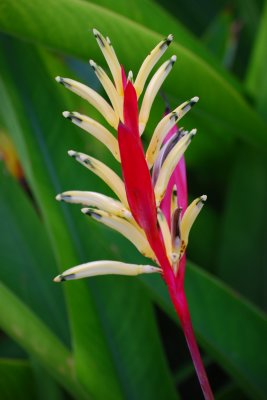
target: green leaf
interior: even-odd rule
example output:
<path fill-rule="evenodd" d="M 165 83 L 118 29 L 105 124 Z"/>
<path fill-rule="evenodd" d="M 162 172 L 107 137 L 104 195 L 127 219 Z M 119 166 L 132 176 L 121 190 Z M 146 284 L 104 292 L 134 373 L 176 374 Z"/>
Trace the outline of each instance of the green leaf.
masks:
<path fill-rule="evenodd" d="M 17 399 L 24 400 L 36 400 L 36 389 L 33 375 L 31 367 L 29 362 L 25 360 L 11 359 L 0 359 L 0 382 L 1 400 L 12 400 Z"/>
<path fill-rule="evenodd" d="M 266 378 L 267 362 L 265 351 L 265 347 L 267 331 L 267 317 L 221 282 L 199 268 L 188 262 L 186 280 L 186 291 L 195 331 L 201 345 L 236 381 L 244 391 L 250 395 L 251 399 L 264 400 L 266 396 L 267 386 Z M 178 323 L 176 316 L 162 281 L 156 277 L 152 280 L 145 277 L 142 280 L 149 289 L 154 300 Z"/>
<path fill-rule="evenodd" d="M 61 91 L 51 78 L 61 66 L 51 57 L 39 52 L 28 46 L 9 41 L 8 48 L 12 48 L 12 58 L 7 57 L 9 69 L 5 68 L 5 78 L 3 82 L 5 90 L 4 114 L 7 125 L 11 128 L 11 121 L 17 121 L 16 131 L 12 130 L 14 140 L 20 150 L 21 159 L 43 215 L 45 226 L 50 234 L 57 257 L 61 259 L 61 269 L 81 261 L 92 260 L 92 257 L 108 257 L 111 253 L 110 233 L 108 243 L 103 242 L 103 237 L 98 234 L 99 229 L 95 228 L 92 235 L 83 216 L 75 208 L 60 206 L 53 198 L 56 191 L 62 190 L 58 183 L 60 180 L 65 185 L 81 186 L 88 189 L 95 180 L 65 155 L 68 146 L 83 150 L 87 146 L 83 143 L 88 136 L 75 134 L 75 127 L 59 116 L 59 108 L 72 107 L 67 92 Z M 133 284 L 118 284 L 115 279 L 110 281 L 109 290 L 101 291 L 101 285 L 91 283 L 89 292 L 86 282 L 73 282 L 64 285 L 68 298 L 68 307 L 72 306 L 71 324 L 75 337 L 74 355 L 79 376 L 87 386 L 87 391 L 100 399 L 122 396 L 118 391 L 131 398 L 146 399 L 154 398 L 159 392 L 166 393 L 169 399 L 177 398 L 161 348 L 158 333 L 155 329 L 155 319 L 147 295 Z M 16 59 L 23 55 L 20 66 L 20 79 L 16 79 Z M 35 90 L 41 80 L 43 87 L 41 99 L 37 99 Z M 140 327 L 133 329 L 135 318 L 139 313 L 138 320 Z M 141 366 L 136 367 L 141 354 L 143 358 Z M 147 380 L 147 366 L 153 378 Z M 79 253 L 81 258 L 73 258 L 73 252 Z M 119 387 L 113 390 L 108 382 Z M 144 307 L 144 313 L 140 314 L 140 307 Z M 82 232 L 79 240 L 76 231 Z M 106 377 L 104 386 L 102 376 Z M 16 86 L 11 85 L 13 78 Z M 64 140 L 62 140 L 62 131 L 64 131 Z M 77 223 L 73 219 L 73 214 L 77 219 Z M 116 312 L 118 316 L 110 318 Z M 46 117 L 49 108 L 49 119 Z M 109 333 L 112 332 L 112 341 Z M 128 393 L 131 386 L 131 395 Z M 73 304 L 75 300 L 75 311 Z"/>
<path fill-rule="evenodd" d="M 249 92 L 253 95 L 256 100 L 257 107 L 260 112 L 265 119 L 267 119 L 266 105 L 267 91 L 266 63 L 267 52 L 266 48 L 267 34 L 267 4 L 265 1 L 265 6 L 262 14 L 253 52 L 250 62 L 249 68 L 247 73 L 246 86 Z"/>
<path fill-rule="evenodd" d="M 76 380 L 73 368 L 73 360 L 70 353 L 40 319 L 7 288 L 0 281 L 0 294 L 1 298 L 0 307 L 0 327 L 30 353 L 36 357 L 55 379 L 56 379 L 71 393 L 78 396 L 82 399 L 88 399 Z"/>
<path fill-rule="evenodd" d="M 36 390 L 38 394 L 37 396 L 38 400 L 45 400 L 49 399 L 54 400 L 63 400 L 63 394 L 61 389 L 54 379 L 51 376 L 43 367 L 38 360 L 31 356 L 31 364 L 32 370 L 35 380 Z"/>
<path fill-rule="evenodd" d="M 102 60 L 99 50 L 96 53 L 96 45 L 85 35 L 89 28 L 96 27 L 111 37 L 116 48 L 120 48 L 119 56 L 128 71 L 129 65 L 136 75 L 137 67 L 145 56 L 162 37 L 145 26 L 135 23 L 116 13 L 88 2 L 69 0 L 60 0 L 56 2 L 49 0 L 44 4 L 41 0 L 34 1 L 23 0 L 19 3 L 3 0 L 0 18 L 0 29 L 11 34 L 31 40 L 50 47 L 58 51 L 64 52 L 87 59 L 88 55 L 95 57 L 96 61 Z M 207 132 L 204 138 L 198 139 L 202 150 L 201 156 L 204 161 L 211 153 L 211 148 L 215 154 L 220 154 L 218 142 L 226 143 L 238 136 L 254 146 L 267 147 L 266 126 L 258 116 L 249 106 L 233 86 L 220 75 L 205 61 L 176 41 L 171 48 L 173 52 L 179 55 L 179 62 L 166 82 L 165 89 L 173 98 L 177 102 L 196 95 L 200 96 L 201 100 L 196 111 L 187 119 Z M 140 53 L 140 60 L 135 56 Z M 252 139 L 251 131 L 255 132 Z M 193 151 L 189 157 L 193 157 Z"/>
<path fill-rule="evenodd" d="M 230 10 L 226 10 L 221 12 L 213 19 L 211 23 L 206 30 L 203 36 L 203 40 L 206 45 L 210 50 L 225 67 L 229 69 L 232 64 L 234 59 L 236 47 L 236 41 L 234 36 L 232 32 L 233 28 L 233 15 Z"/>
<path fill-rule="evenodd" d="M 62 290 L 55 290 L 55 286 L 49 278 L 57 274 L 55 260 L 51 251 L 50 244 L 38 215 L 32 204 L 17 182 L 8 175 L 0 164 L 0 218 L 1 222 L 0 229 L 1 240 L 0 242 L 1 264 L 0 276 L 2 282 L 18 296 L 66 343 L 70 343 L 66 313 Z"/>
<path fill-rule="evenodd" d="M 39 58 L 37 52 L 26 52 L 23 47 L 18 46 L 18 51 L 14 46 L 11 58 L 5 57 L 9 62 L 8 66 L 2 64 L 1 68 L 3 72 L 0 89 L 3 102 L 2 115 L 18 149 L 27 176 L 43 215 L 45 226 L 49 233 L 57 261 L 60 270 L 66 269 L 67 265 L 74 265 L 78 263 L 77 251 L 74 247 L 72 238 L 68 231 L 67 225 L 64 216 L 54 198 L 55 192 L 59 187 L 54 168 L 50 160 L 49 151 L 44 144 L 44 129 L 52 135 L 58 127 L 50 116 L 48 120 L 46 111 L 51 103 L 51 98 L 39 95 L 35 90 L 41 80 L 42 84 L 49 78 L 45 70 L 39 67 Z M 75 364 L 79 378 L 88 391 L 94 394 L 95 398 L 104 398 L 109 395 L 117 399 L 121 398 L 121 393 L 101 326 L 92 298 L 86 286 L 86 282 L 78 282 L 78 286 L 64 286 L 67 301 L 67 305 L 75 351 Z M 16 73 L 16 55 L 25 59 L 24 69 L 20 69 L 20 78 L 17 86 L 13 86 Z M 29 66 L 39 72 L 35 75 L 36 85 L 33 85 L 33 75 L 28 73 Z M 32 106 L 37 102 L 39 110 L 43 109 L 43 115 L 38 115 Z M 106 376 L 106 385 L 102 384 L 101 376 Z M 55 97 L 54 110 L 58 99 Z M 11 78 L 12 64 L 14 74 Z M 54 188 L 51 181 L 58 187 Z M 23 72 L 24 79 L 20 80 Z"/>
<path fill-rule="evenodd" d="M 217 269 L 218 276 L 249 299 L 261 307 L 267 308 L 266 288 L 265 285 L 266 253 L 267 223 L 266 213 L 267 191 L 267 166 L 265 158 L 259 154 L 246 147 L 239 148 L 239 150 L 228 187 L 228 191 L 225 203 L 225 207 L 222 219 Z"/>

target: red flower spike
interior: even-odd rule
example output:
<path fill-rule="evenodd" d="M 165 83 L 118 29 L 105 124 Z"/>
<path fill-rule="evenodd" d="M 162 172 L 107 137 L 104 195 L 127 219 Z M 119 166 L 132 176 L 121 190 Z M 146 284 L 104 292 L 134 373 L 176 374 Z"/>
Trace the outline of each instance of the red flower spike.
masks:
<path fill-rule="evenodd" d="M 120 64 L 109 39 L 94 29 L 94 34 L 109 66 L 115 84 L 114 88 L 104 80 L 103 84 L 110 100 L 110 104 L 97 93 L 84 85 L 70 79 L 57 77 L 58 82 L 86 99 L 100 111 L 110 125 L 118 131 L 118 142 L 106 128 L 92 119 L 77 113 L 64 112 L 65 116 L 94 136 L 106 145 L 107 139 L 112 143 L 114 156 L 121 163 L 124 182 L 107 166 L 98 160 L 84 154 L 73 151 L 69 152 L 77 161 L 101 177 L 119 197 L 121 202 L 104 195 L 92 192 L 68 191 L 57 196 L 57 200 L 88 205 L 81 212 L 120 232 L 132 242 L 141 253 L 157 262 L 158 266 L 128 264 L 116 261 L 103 260 L 87 263 L 70 268 L 54 279 L 58 282 L 105 274 L 138 275 L 142 273 L 157 273 L 161 272 L 165 281 L 173 304 L 182 326 L 205 399 L 213 400 L 213 396 L 195 339 L 184 290 L 184 281 L 186 262 L 186 249 L 191 228 L 205 201 L 207 196 L 203 195 L 195 199 L 187 208 L 187 190 L 185 161 L 183 155 L 196 132 L 195 128 L 189 132 L 182 129 L 178 132 L 176 124 L 191 108 L 198 101 L 198 97 L 193 98 L 166 115 L 156 128 L 152 137 L 151 148 L 146 159 L 140 137 L 139 120 L 143 131 L 146 124 L 138 114 L 138 105 L 136 89 L 140 97 L 148 76 L 155 64 L 174 38 L 170 35 L 155 47 L 143 63 L 135 81 L 130 73 L 128 82 L 124 69 Z M 163 64 L 156 73 L 147 87 L 141 108 L 147 120 L 154 96 L 173 65 L 174 57 L 172 57 L 167 64 Z M 172 199 L 172 192 L 175 184 L 177 191 L 177 206 Z M 149 168 L 153 167 L 153 174 L 151 179 Z M 137 228 L 133 218 L 144 232 Z M 156 208 L 160 205 L 162 213 Z"/>

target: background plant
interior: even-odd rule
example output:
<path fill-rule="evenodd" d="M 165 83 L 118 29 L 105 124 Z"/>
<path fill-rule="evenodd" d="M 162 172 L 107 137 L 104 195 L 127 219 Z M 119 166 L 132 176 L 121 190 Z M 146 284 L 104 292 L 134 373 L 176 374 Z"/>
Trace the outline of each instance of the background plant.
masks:
<path fill-rule="evenodd" d="M 198 94 L 200 101 L 183 122 L 189 130 L 197 125 L 199 133 L 186 157 L 192 198 L 202 192 L 208 194 L 208 204 L 193 229 L 190 241 L 186 288 L 194 326 L 203 351 L 212 385 L 218 399 L 266 399 L 266 340 L 267 334 L 266 311 L 266 223 L 267 175 L 266 154 L 267 136 L 266 109 L 267 85 L 265 73 L 267 30 L 267 8 L 263 1 L 189 1 L 176 5 L 145 0 L 125 1 L 41 0 L 0 0 L 1 57 L 0 62 L 0 133 L 11 138 L 24 172 L 24 178 L 19 181 L 8 172 L 5 163 L 1 163 L 0 218 L 1 239 L 0 326 L 2 330 L 0 345 L 0 386 L 3 399 L 66 399 L 68 394 L 77 399 L 103 399 L 202 398 L 200 393 L 179 327 L 164 286 L 157 276 L 134 279 L 119 277 L 101 277 L 61 286 L 51 283 L 54 275 L 70 266 L 86 261 L 105 257 L 137 263 L 142 259 L 132 246 L 118 235 L 80 216 L 79 207 L 67 207 L 56 202 L 53 195 L 71 187 L 110 193 L 95 176 L 69 160 L 65 153 L 69 148 L 82 149 L 116 167 L 107 151 L 94 140 L 59 116 L 64 108 L 94 115 L 94 111 L 86 103 L 58 88 L 54 80 L 55 75 L 69 76 L 99 88 L 85 60 L 92 58 L 98 63 L 101 57 L 89 31 L 94 26 L 111 36 L 121 61 L 136 71 L 147 52 L 163 37 L 170 33 L 176 36 L 171 51 L 178 56 L 176 65 L 164 86 L 164 94 L 172 106 Z M 164 106 L 164 101 L 158 97 L 146 135 L 151 133 Z"/>

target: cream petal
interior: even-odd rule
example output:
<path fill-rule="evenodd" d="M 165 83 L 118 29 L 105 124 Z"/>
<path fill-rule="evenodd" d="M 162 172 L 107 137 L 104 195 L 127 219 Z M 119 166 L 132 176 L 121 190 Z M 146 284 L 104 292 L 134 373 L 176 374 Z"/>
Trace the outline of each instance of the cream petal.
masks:
<path fill-rule="evenodd" d="M 58 77 L 55 78 L 57 82 L 61 83 L 64 86 L 73 92 L 80 96 L 86 100 L 101 113 L 110 125 L 117 129 L 118 124 L 119 120 L 117 116 L 112 108 L 105 99 L 101 96 L 95 91 L 89 87 L 81 83 L 71 79 L 67 78 Z"/>
<path fill-rule="evenodd" d="M 89 62 L 95 73 L 101 83 L 109 98 L 115 112 L 118 118 L 120 118 L 122 122 L 123 120 L 123 97 L 119 95 L 114 85 L 108 76 L 103 69 L 92 60 L 89 61 Z"/>
<path fill-rule="evenodd" d="M 176 56 L 172 56 L 169 60 L 162 64 L 162 65 L 157 71 L 152 78 L 145 92 L 140 111 L 139 118 L 139 127 L 140 135 L 142 134 L 145 128 L 149 116 L 153 101 L 161 86 L 171 70 L 176 60 Z"/>
<path fill-rule="evenodd" d="M 196 129 L 194 129 L 180 139 L 167 156 L 162 166 L 160 171 L 154 188 L 156 201 L 157 205 L 159 205 L 164 196 L 170 178 L 172 174 L 180 159 L 186 150 L 190 143 L 192 138 L 196 133 Z"/>
<path fill-rule="evenodd" d="M 149 244 L 143 231 L 137 227 L 127 220 L 100 210 L 89 208 L 83 208 L 82 212 L 87 215 L 120 233 L 133 243 L 140 253 L 147 257 L 151 258 L 155 261 L 155 256 Z"/>
<path fill-rule="evenodd" d="M 110 168 L 100 161 L 94 158 L 83 153 L 77 152 L 71 150 L 67 152 L 71 157 L 75 158 L 81 164 L 101 178 L 113 191 L 124 205 L 127 208 L 129 208 L 125 190 L 124 184 L 121 178 Z"/>
<path fill-rule="evenodd" d="M 121 275 L 134 276 L 145 273 L 160 273 L 163 271 L 161 269 L 153 266 L 147 265 L 141 265 L 122 263 L 124 262 L 100 260 L 102 261 L 97 261 L 85 263 L 71 268 L 65 271 L 61 274 L 54 278 L 54 282 L 60 282 L 68 280 L 74 280 L 92 276 L 113 274 L 117 275 Z"/>
<path fill-rule="evenodd" d="M 163 213 L 159 207 L 157 209 L 157 218 L 158 222 L 162 235 L 164 243 L 167 256 L 170 258 L 172 251 L 172 244 L 171 235 L 167 221 Z"/>
<path fill-rule="evenodd" d="M 134 84 L 137 94 L 138 98 L 142 92 L 148 76 L 155 65 L 164 53 L 172 41 L 173 39 L 173 35 L 169 34 L 167 38 L 160 42 L 149 54 L 145 59 L 139 71 Z"/>
<path fill-rule="evenodd" d="M 157 125 L 153 134 L 146 153 L 146 157 L 149 168 L 152 167 L 157 157 L 161 147 L 165 138 L 168 133 L 183 116 L 192 108 L 194 104 L 196 104 L 199 99 L 198 97 L 195 97 L 190 100 L 185 102 L 164 117 Z"/>
<path fill-rule="evenodd" d="M 121 71 L 121 67 L 115 52 L 112 46 L 111 42 L 109 38 L 105 38 L 100 32 L 95 29 L 93 29 L 93 33 L 105 58 L 110 70 L 113 77 L 116 88 L 120 96 L 124 95 L 123 94 L 122 80 Z"/>
<path fill-rule="evenodd" d="M 204 204 L 207 199 L 207 195 L 201 195 L 203 196 L 199 197 L 192 202 L 186 210 L 183 216 L 181 223 L 181 238 L 183 245 L 182 253 L 184 252 L 186 247 L 188 243 L 188 239 L 191 228 L 198 215 L 203 207 Z"/>
<path fill-rule="evenodd" d="M 116 138 L 102 125 L 93 119 L 90 118 L 77 112 L 72 112 L 64 111 L 63 114 L 64 117 L 71 120 L 73 123 L 92 135 L 100 141 L 106 146 L 116 159 L 116 160 L 120 162 L 120 158 L 118 142 Z"/>
<path fill-rule="evenodd" d="M 63 201 L 68 203 L 79 204 L 84 206 L 93 207 L 109 213 L 123 218 L 127 218 L 128 220 L 132 220 L 132 215 L 130 211 L 124 207 L 124 205 L 119 201 L 100 193 L 88 191 L 66 191 L 57 195 L 56 198 L 59 201 Z"/>

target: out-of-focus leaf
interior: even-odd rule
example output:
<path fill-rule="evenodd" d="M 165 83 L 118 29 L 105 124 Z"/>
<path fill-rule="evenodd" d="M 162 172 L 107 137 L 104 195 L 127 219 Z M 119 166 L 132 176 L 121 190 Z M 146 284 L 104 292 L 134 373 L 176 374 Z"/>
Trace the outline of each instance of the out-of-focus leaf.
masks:
<path fill-rule="evenodd" d="M 266 286 L 266 255 L 267 221 L 266 209 L 267 197 L 267 166 L 265 158 L 245 147 L 240 149 L 236 159 L 236 163 L 229 184 L 228 193 L 226 197 L 224 213 L 222 219 L 222 231 L 219 237 L 220 245 L 217 272 L 220 277 L 245 296 L 257 304 L 262 307 L 267 307 Z"/>
<path fill-rule="evenodd" d="M 59 382 L 71 393 L 79 398 L 86 400 L 88 398 L 77 382 L 73 366 L 73 360 L 70 353 L 40 319 L 7 288 L 0 281 L 0 295 L 1 299 L 0 306 L 0 325 L 3 330 L 31 354 L 36 357 L 55 379 Z"/>
<path fill-rule="evenodd" d="M 51 278 L 57 273 L 56 268 L 55 260 L 51 251 L 49 242 L 46 236 L 43 225 L 32 205 L 20 187 L 18 183 L 3 170 L 0 164 L 0 184 L 1 188 L 0 195 L 0 233 L 1 239 L 0 243 L 1 263 L 0 276 L 2 281 L 15 293 L 53 330 L 59 335 L 64 342 L 69 343 L 69 334 L 65 307 L 61 289 L 57 291 L 54 290 L 54 285 Z"/>
<path fill-rule="evenodd" d="M 209 50 L 217 57 L 218 61 L 227 68 L 231 66 L 233 62 L 237 43 L 233 30 L 233 21 L 234 23 L 233 14 L 228 10 L 224 10 L 216 16 L 216 17 L 211 23 L 205 32 L 203 38 L 203 40 Z"/>
<path fill-rule="evenodd" d="M 241 391 L 239 387 L 232 383 L 231 383 L 227 385 L 226 385 L 217 392 L 216 391 L 215 396 L 216 400 L 249 400 L 245 394 Z"/>
<path fill-rule="evenodd" d="M 18 46 L 19 50 L 17 54 L 24 58 L 24 69 L 20 68 L 20 77 L 16 83 L 13 79 L 17 75 L 16 52 L 14 45 L 11 57 L 4 60 L 10 64 L 1 66 L 2 72 L 1 88 L 2 106 L 1 111 L 6 125 L 14 140 L 24 167 L 25 172 L 43 215 L 45 226 L 49 233 L 60 270 L 64 270 L 69 265 L 78 264 L 77 251 L 74 247 L 72 239 L 68 232 L 64 216 L 54 198 L 55 190 L 59 190 L 59 184 L 52 164 L 49 157 L 49 151 L 44 144 L 44 128 L 50 133 L 50 140 L 56 140 L 51 135 L 58 126 L 51 118 L 50 108 L 51 102 L 50 97 L 40 95 L 40 91 L 35 91 L 41 81 L 43 86 L 48 77 L 45 72 L 38 69 L 38 54 L 24 52 L 23 47 Z M 101 328 L 100 322 L 95 311 L 93 301 L 86 287 L 86 282 L 78 282 L 76 289 L 73 285 L 64 287 L 67 298 L 67 304 L 75 350 L 75 365 L 77 369 L 79 378 L 89 391 L 99 399 L 109 395 L 117 399 L 121 397 L 120 389 Z M 35 66 L 40 74 L 35 75 L 36 85 L 33 81 L 34 75 L 28 73 L 28 67 L 34 71 Z M 38 115 L 32 106 L 36 104 L 44 111 L 42 116 Z M 106 375 L 106 385 L 102 385 L 101 375 Z M 52 187 L 51 180 L 56 187 Z M 9 75 L 13 71 L 14 76 Z M 27 91 L 27 79 L 29 87 Z M 57 97 L 53 106 L 57 103 Z M 43 164 L 45 159 L 47 165 Z M 48 119 L 47 111 L 50 115 Z"/>
<path fill-rule="evenodd" d="M 34 377 L 32 371 L 31 366 L 29 362 L 25 360 L 13 359 L 0 359 L 0 382 L 1 400 L 12 400 L 16 399 L 25 400 L 36 400 L 36 389 L 34 381 Z"/>
<path fill-rule="evenodd" d="M 248 90 L 254 97 L 256 101 L 257 107 L 260 112 L 265 119 L 267 119 L 266 103 L 267 95 L 267 80 L 266 69 L 267 47 L 267 2 L 265 2 L 265 6 L 263 11 L 254 49 L 251 59 L 246 81 L 246 85 Z"/>
<path fill-rule="evenodd" d="M 189 263 L 186 278 L 186 291 L 191 312 L 194 328 L 198 338 L 203 347 L 236 381 L 244 391 L 250 395 L 251 399 L 265 399 L 267 390 L 266 372 L 267 368 L 267 360 L 265 352 L 267 329 L 267 317 L 225 285 L 202 270 Z M 162 281 L 156 277 L 152 281 L 144 277 L 140 278 L 150 290 L 156 302 L 177 322 L 177 319 Z"/>
<path fill-rule="evenodd" d="M 72 253 L 79 253 L 82 261 L 92 260 L 93 257 L 109 257 L 111 253 L 110 233 L 108 241 L 104 242 L 96 226 L 91 234 L 84 216 L 74 207 L 64 207 L 54 201 L 54 193 L 61 190 L 58 181 L 69 187 L 91 189 L 90 184 L 97 180 L 66 156 L 66 149 L 73 146 L 78 150 L 86 151 L 85 140 L 88 136 L 83 133 L 75 134 L 75 127 L 59 115 L 59 109 L 73 107 L 67 92 L 61 90 L 52 79 L 60 65 L 54 59 L 27 46 L 9 41 L 8 48 L 12 48 L 12 57 L 7 57 L 9 68 L 5 75 L 5 84 L 13 95 L 7 98 L 16 106 L 19 98 L 24 99 L 23 109 L 19 108 L 16 115 L 18 125 L 13 137 L 18 147 L 20 143 L 31 151 L 19 152 L 35 194 L 57 255 L 65 268 L 80 261 L 73 259 Z M 169 399 L 177 398 L 174 386 L 169 377 L 165 359 L 163 355 L 155 325 L 154 317 L 147 295 L 130 284 L 121 285 L 116 283 L 115 279 L 110 282 L 110 289 L 102 292 L 100 283 L 97 289 L 87 290 L 87 282 L 67 282 L 64 286 L 69 297 L 69 308 L 75 299 L 77 309 L 73 311 L 71 325 L 76 324 L 77 343 L 74 348 L 78 369 L 79 377 L 87 380 L 87 390 L 97 398 L 102 399 L 126 395 L 129 391 L 128 386 L 132 386 L 131 397 L 141 399 L 144 390 L 144 399 L 155 398 L 158 392 L 166 393 Z M 133 363 L 135 351 L 138 351 L 136 360 L 143 356 L 143 367 L 136 370 L 136 361 Z M 40 101 L 35 90 L 40 80 L 44 88 Z M 20 78 L 16 80 L 16 59 L 24 56 L 20 63 Z M 134 316 L 139 314 L 140 328 L 133 329 Z M 111 315 L 115 311 L 112 306 L 115 301 L 118 316 L 111 321 Z M 74 243 L 66 237 L 68 230 L 73 237 Z M 63 209 L 66 223 L 61 220 L 60 214 Z M 140 308 L 144 305 L 147 315 L 140 313 Z M 151 381 L 147 379 L 148 368 L 152 376 Z M 77 216 L 78 224 L 71 219 L 73 215 Z M 123 303 L 121 299 L 129 297 L 128 308 L 126 299 Z M 46 192 L 40 183 L 46 182 Z M 81 232 L 79 240 L 77 235 L 76 228 Z M 36 72 L 28 75 L 28 68 Z M 61 127 L 66 126 L 63 137 Z M 9 72 L 16 86 L 12 85 Z M 103 386 L 103 377 L 108 375 Z M 118 384 L 118 389 L 113 389 L 114 384 Z M 22 116 L 28 117 L 27 124 Z M 10 129 L 10 120 L 6 120 Z M 82 286 L 86 292 L 80 292 Z M 149 332 L 149 341 L 147 341 L 147 332 Z M 110 331 L 114 332 L 111 339 Z M 11 106 L 8 111 L 14 111 Z M 131 313 L 125 315 L 131 308 Z M 139 299 L 135 299 L 138 293 Z M 107 383 L 111 380 L 111 386 Z M 70 215 L 68 209 L 72 210 Z"/>
<path fill-rule="evenodd" d="M 37 395 L 38 400 L 63 400 L 63 394 L 61 389 L 56 382 L 51 376 L 35 358 L 31 357 L 31 362 L 32 372 L 35 379 L 35 384 Z"/>
<path fill-rule="evenodd" d="M 200 2 L 197 0 L 189 0 L 181 4 L 178 2 L 167 2 L 164 0 L 154 0 L 159 3 L 168 10 L 170 14 L 174 15 L 180 20 L 191 30 L 197 35 L 201 35 L 207 26 L 220 10 L 220 8 L 227 2 L 224 0 L 217 0 L 216 2 L 208 0 L 203 0 Z"/>
<path fill-rule="evenodd" d="M 48 0 L 45 4 L 39 0 L 32 2 L 28 0 L 21 0 L 20 3 L 2 0 L 2 8 L 0 16 L 0 29 L 14 35 L 18 35 L 61 51 L 81 57 L 95 56 L 96 61 L 102 60 L 95 46 L 85 35 L 89 28 L 97 27 L 106 34 L 108 33 L 116 47 L 120 46 L 119 54 L 122 62 L 126 67 L 131 66 L 135 74 L 142 59 L 162 37 L 153 31 L 107 9 L 86 2 L 70 0 L 60 0 L 56 2 Z M 192 112 L 189 120 L 197 126 L 202 126 L 209 134 L 200 140 L 203 160 L 212 152 L 219 154 L 220 145 L 217 143 L 233 139 L 238 136 L 255 146 L 267 147 L 266 125 L 248 105 L 232 85 L 219 74 L 206 62 L 177 42 L 172 45 L 172 51 L 179 55 L 179 61 L 166 82 L 165 89 L 176 102 L 199 94 L 201 99 L 196 112 Z M 136 59 L 136 54 L 140 54 L 140 61 Z M 142 55 L 140 51 L 140 43 L 142 43 Z M 251 133 L 252 129 L 254 134 L 252 139 Z"/>

